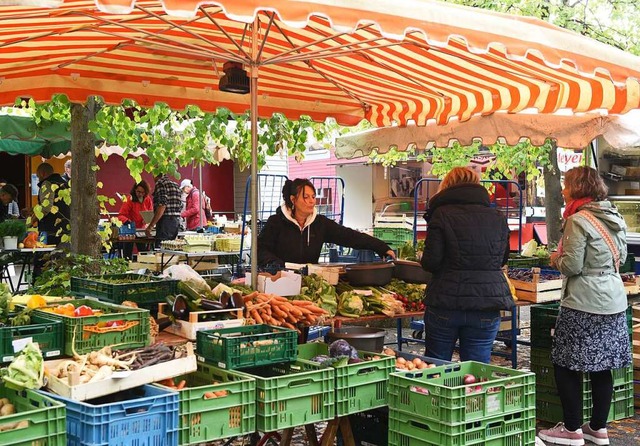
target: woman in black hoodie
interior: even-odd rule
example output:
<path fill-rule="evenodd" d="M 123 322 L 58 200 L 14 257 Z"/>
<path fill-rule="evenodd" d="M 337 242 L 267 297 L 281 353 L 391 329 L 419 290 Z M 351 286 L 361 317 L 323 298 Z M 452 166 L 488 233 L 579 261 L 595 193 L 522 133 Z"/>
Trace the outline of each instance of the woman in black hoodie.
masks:
<path fill-rule="evenodd" d="M 258 237 L 258 263 L 260 267 L 271 265 L 282 267 L 285 262 L 300 263 L 317 263 L 324 243 L 332 243 L 350 248 L 372 250 L 382 257 L 389 256 L 395 259 L 395 254 L 386 243 L 376 238 L 343 226 L 328 218 L 317 213 L 316 206 L 315 189 L 312 183 L 307 179 L 286 180 L 282 191 L 284 202 L 268 220 Z"/>
<path fill-rule="evenodd" d="M 480 177 L 474 170 L 458 167 L 451 170 L 442 181 L 439 191 L 430 201 L 425 218 L 428 224 L 425 246 L 421 262 L 424 269 L 432 273 L 432 280 L 427 287 L 425 297 L 426 356 L 450 361 L 457 339 L 460 343 L 460 361 L 472 360 L 489 363 L 491 351 L 500 323 L 500 310 L 510 309 L 513 303 L 509 287 L 501 267 L 508 261 L 509 247 L 509 232 L 505 216 L 490 207 L 489 193 L 480 183 Z"/>

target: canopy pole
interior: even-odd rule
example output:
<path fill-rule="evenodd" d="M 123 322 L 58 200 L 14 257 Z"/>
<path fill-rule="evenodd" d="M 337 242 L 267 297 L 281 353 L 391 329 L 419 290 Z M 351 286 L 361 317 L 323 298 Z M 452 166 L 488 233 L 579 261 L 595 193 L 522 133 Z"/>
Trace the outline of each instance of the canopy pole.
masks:
<path fill-rule="evenodd" d="M 206 222 L 203 222 L 204 197 L 203 187 L 202 172 L 202 164 L 199 164 L 199 184 L 200 190 L 199 197 L 199 225 L 200 227 L 204 227 Z"/>
<path fill-rule="evenodd" d="M 258 97 L 257 93 L 258 87 L 258 62 L 257 58 L 259 49 L 258 46 L 258 33 L 259 25 L 257 19 L 255 19 L 252 28 L 252 60 L 250 68 L 250 112 L 251 134 L 251 182 L 250 186 L 251 210 L 251 257 L 250 261 L 251 271 L 251 286 L 255 291 L 257 287 L 258 268 L 257 255 L 258 250 L 257 241 L 258 236 L 257 232 L 258 182 L 258 160 L 257 153 L 258 137 L 257 133 L 258 121 Z"/>

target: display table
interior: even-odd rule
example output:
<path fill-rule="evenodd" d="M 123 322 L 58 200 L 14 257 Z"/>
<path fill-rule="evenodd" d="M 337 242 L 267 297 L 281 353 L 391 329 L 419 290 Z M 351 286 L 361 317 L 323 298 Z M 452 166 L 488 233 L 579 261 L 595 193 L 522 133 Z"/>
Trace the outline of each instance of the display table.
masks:
<path fill-rule="evenodd" d="M 55 248 L 53 247 L 47 247 L 43 248 L 34 248 L 12 249 L 2 249 L 0 252 L 4 253 L 13 254 L 14 258 L 14 265 L 21 268 L 17 281 L 14 285 L 10 277 L 9 278 L 9 283 L 13 293 L 18 293 L 22 287 L 28 288 L 30 279 L 37 259 L 44 254 L 52 252 Z M 3 275 L 8 274 L 8 271 L 3 271 Z M 6 265 L 2 268 L 6 269 Z"/>
<path fill-rule="evenodd" d="M 219 251 L 191 252 L 175 250 L 171 250 L 160 248 L 157 252 L 161 253 L 160 267 L 162 271 L 175 257 L 182 257 L 186 258 L 187 264 L 194 269 L 204 260 L 216 260 L 216 264 L 219 256 L 237 255 L 241 254 L 237 251 L 233 252 Z"/>

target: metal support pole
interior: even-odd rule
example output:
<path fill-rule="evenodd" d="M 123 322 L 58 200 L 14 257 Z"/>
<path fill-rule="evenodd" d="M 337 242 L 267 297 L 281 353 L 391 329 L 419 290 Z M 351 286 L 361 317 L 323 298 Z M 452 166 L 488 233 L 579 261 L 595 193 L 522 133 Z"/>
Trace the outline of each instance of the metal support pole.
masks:
<path fill-rule="evenodd" d="M 258 159 L 257 155 L 258 137 L 257 133 L 258 123 L 258 61 L 254 59 L 258 56 L 258 32 L 259 26 L 256 18 L 253 24 L 252 29 L 252 63 L 250 67 L 250 110 L 251 132 L 251 187 L 250 191 L 251 203 L 251 287 L 257 290 L 257 256 L 258 248 L 257 244 L 258 196 L 259 192 L 258 183 Z"/>

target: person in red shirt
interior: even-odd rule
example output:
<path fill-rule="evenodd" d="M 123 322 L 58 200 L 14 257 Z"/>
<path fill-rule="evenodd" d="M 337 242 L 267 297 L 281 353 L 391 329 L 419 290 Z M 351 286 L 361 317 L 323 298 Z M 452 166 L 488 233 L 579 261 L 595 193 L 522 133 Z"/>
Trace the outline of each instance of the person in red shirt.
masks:
<path fill-rule="evenodd" d="M 186 219 L 186 230 L 195 230 L 200 227 L 205 226 L 207 221 L 204 210 L 204 203 L 200 203 L 200 191 L 193 186 L 192 182 L 188 179 L 184 179 L 180 185 L 181 189 L 186 195 L 186 203 L 185 207 L 180 216 Z"/>
<path fill-rule="evenodd" d="M 140 211 L 153 211 L 153 203 L 150 194 L 149 184 L 144 180 L 134 185 L 128 198 L 124 201 L 119 212 L 118 218 L 123 224 L 127 224 L 131 222 L 135 224 L 136 229 L 144 229 L 146 225 Z M 131 259 L 133 252 L 133 243 L 123 243 L 122 251 L 124 258 Z M 135 243 L 139 253 L 141 250 L 148 250 L 147 244 L 141 243 Z"/>

